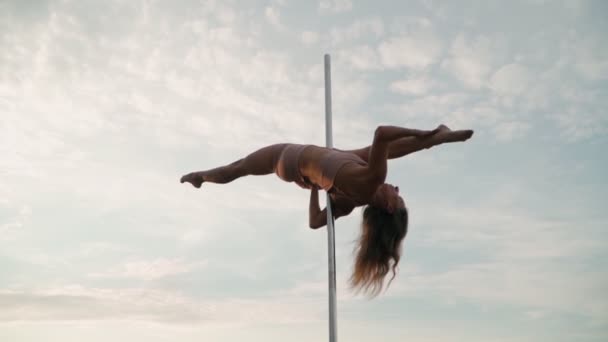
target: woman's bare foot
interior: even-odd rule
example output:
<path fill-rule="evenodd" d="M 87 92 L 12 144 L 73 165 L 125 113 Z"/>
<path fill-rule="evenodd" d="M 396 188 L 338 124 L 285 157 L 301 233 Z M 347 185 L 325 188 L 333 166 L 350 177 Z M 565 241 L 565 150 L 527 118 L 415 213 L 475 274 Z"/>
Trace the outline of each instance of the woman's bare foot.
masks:
<path fill-rule="evenodd" d="M 195 188 L 200 188 L 202 184 L 204 181 L 202 174 L 199 172 L 193 172 L 188 174 L 181 177 L 180 182 L 181 183 L 187 182 L 192 184 Z"/>
<path fill-rule="evenodd" d="M 446 142 L 463 142 L 471 138 L 474 132 L 473 130 L 461 130 L 453 131 L 448 127 L 442 124 L 438 126 L 439 133 L 444 136 Z"/>

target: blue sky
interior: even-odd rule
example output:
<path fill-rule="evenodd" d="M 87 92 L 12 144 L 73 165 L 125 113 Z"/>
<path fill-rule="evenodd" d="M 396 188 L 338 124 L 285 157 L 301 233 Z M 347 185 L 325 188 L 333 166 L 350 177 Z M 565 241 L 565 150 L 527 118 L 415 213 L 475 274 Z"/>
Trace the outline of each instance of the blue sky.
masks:
<path fill-rule="evenodd" d="M 352 250 L 359 231 L 360 209 L 337 221 L 338 325 L 340 340 L 493 341 L 604 341 L 608 336 L 608 226 L 606 177 L 608 137 L 608 23 L 604 17 L 608 7 L 604 1 L 407 1 L 381 2 L 344 0 L 298 1 L 41 1 L 0 2 L 0 298 L 0 341 L 106 341 L 110 339 L 136 341 L 306 341 L 327 339 L 327 270 L 326 231 L 307 229 L 308 193 L 275 177 L 249 177 L 224 186 L 209 184 L 198 190 L 178 183 L 181 174 L 225 164 L 265 145 L 280 142 L 324 144 L 323 54 L 332 54 L 334 144 L 342 149 L 369 145 L 376 125 L 387 124 L 430 129 L 443 122 L 454 129 L 474 128 L 476 136 L 466 143 L 444 145 L 390 163 L 388 182 L 400 185 L 412 217 L 399 274 L 387 292 L 372 301 L 349 292 L 346 281 L 352 266 Z"/>

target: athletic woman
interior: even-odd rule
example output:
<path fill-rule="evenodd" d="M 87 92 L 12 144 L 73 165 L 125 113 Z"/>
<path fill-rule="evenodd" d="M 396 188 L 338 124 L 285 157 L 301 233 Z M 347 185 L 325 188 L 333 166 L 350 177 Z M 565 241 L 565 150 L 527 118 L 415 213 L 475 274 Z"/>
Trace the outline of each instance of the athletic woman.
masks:
<path fill-rule="evenodd" d="M 316 146 L 284 143 L 264 147 L 230 164 L 212 169 L 190 173 L 181 177 L 181 183 L 187 182 L 199 189 L 204 182 L 224 184 L 244 176 L 275 174 L 285 182 L 293 182 L 305 189 L 310 189 L 309 226 L 314 229 L 325 226 L 327 221 L 326 209 L 320 210 L 317 190 L 322 189 L 329 193 L 334 219 L 350 214 L 355 207 L 364 206 L 361 234 L 357 246 L 354 270 L 349 281 L 354 288 L 376 295 L 383 289 L 385 276 L 392 270 L 392 280 L 395 276 L 401 253 L 401 243 L 408 231 L 408 211 L 403 199 L 399 194 L 399 187 L 386 183 L 387 169 L 387 160 L 397 158 L 445 143 L 467 141 L 473 134 L 472 130 L 453 131 L 443 124 L 432 130 L 422 130 L 391 126 L 379 126 L 375 131 L 372 145 L 359 149 L 347 151 Z"/>

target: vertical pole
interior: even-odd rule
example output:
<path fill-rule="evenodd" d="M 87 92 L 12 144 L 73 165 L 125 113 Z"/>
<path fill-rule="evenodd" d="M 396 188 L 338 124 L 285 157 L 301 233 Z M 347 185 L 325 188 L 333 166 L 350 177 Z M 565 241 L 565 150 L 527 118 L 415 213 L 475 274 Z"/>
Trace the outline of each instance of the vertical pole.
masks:
<path fill-rule="evenodd" d="M 329 277 L 329 342 L 337 342 L 337 332 L 336 293 L 336 275 L 335 252 L 335 236 L 334 221 L 329 194 L 327 194 L 327 220 L 328 242 L 328 255 Z M 333 149 L 332 126 L 331 91 L 331 78 L 330 55 L 325 53 L 324 59 L 325 81 L 325 95 L 326 129 L 326 146 Z"/>

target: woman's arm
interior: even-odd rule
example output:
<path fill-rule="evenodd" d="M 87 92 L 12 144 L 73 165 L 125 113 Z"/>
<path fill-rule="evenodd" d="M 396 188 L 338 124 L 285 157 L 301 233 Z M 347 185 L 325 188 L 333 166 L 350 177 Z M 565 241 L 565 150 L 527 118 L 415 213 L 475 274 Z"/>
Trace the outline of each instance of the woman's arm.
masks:
<path fill-rule="evenodd" d="M 321 227 L 319 220 L 319 216 L 323 213 L 320 209 L 318 195 L 318 190 L 316 187 L 312 187 L 310 194 L 309 211 L 309 227 L 315 229 Z"/>
<path fill-rule="evenodd" d="M 313 229 L 317 229 L 322 227 L 327 224 L 327 209 L 320 210 L 318 195 L 318 189 L 313 187 L 311 190 L 311 193 L 309 207 L 309 227 Z M 332 214 L 335 219 L 350 214 L 355 207 L 342 202 L 344 201 L 337 201 L 332 207 Z"/>

